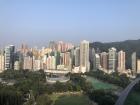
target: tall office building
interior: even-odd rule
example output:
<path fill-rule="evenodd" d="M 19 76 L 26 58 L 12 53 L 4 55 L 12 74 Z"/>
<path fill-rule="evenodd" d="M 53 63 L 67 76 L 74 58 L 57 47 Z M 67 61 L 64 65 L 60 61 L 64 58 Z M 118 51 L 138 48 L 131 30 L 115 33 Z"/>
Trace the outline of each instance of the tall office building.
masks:
<path fill-rule="evenodd" d="M 4 50 L 5 54 L 4 57 L 5 55 L 5 70 L 12 69 L 14 69 L 14 54 L 15 46 L 11 45 L 4 48 L 6 49 Z"/>
<path fill-rule="evenodd" d="M 75 67 L 79 67 L 80 65 L 80 48 L 78 46 L 75 50 Z"/>
<path fill-rule="evenodd" d="M 80 69 L 82 73 L 89 72 L 90 67 L 89 58 L 89 42 L 85 40 L 81 42 L 80 47 Z"/>
<path fill-rule="evenodd" d="M 133 52 L 131 56 L 132 64 L 131 63 L 133 74 L 135 75 L 137 71 L 137 63 L 136 52 Z"/>
<path fill-rule="evenodd" d="M 11 53 L 11 61 L 12 69 L 14 69 L 14 65 L 15 57 L 15 46 L 14 45 L 10 45 Z"/>
<path fill-rule="evenodd" d="M 116 60 L 117 53 L 116 52 L 116 48 L 110 48 L 109 51 L 108 64 L 109 72 L 108 70 L 109 73 L 114 72 L 115 72 L 116 68 L 116 64 L 117 58 Z"/>
<path fill-rule="evenodd" d="M 118 72 L 123 72 L 125 69 L 125 52 L 121 50 L 121 51 L 118 52 Z"/>
<path fill-rule="evenodd" d="M 104 69 L 102 70 L 107 70 L 108 68 L 108 53 L 104 52 L 102 52 L 101 55 L 101 67 Z"/>

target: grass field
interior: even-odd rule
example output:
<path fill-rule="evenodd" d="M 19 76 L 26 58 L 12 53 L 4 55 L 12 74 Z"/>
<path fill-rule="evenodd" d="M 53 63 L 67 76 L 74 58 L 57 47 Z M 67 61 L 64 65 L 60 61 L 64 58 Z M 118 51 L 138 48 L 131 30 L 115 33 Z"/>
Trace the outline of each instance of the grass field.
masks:
<path fill-rule="evenodd" d="M 104 82 L 103 82 L 92 77 L 87 76 L 86 79 L 87 77 L 87 81 L 91 82 L 95 90 L 96 89 L 111 89 L 115 90 L 119 88 L 118 87 L 112 84 L 111 84 Z"/>
<path fill-rule="evenodd" d="M 76 95 L 78 94 L 71 94 L 67 95 L 69 94 L 65 95 L 59 95 L 53 94 L 52 97 L 54 101 L 54 105 L 89 105 L 90 101 L 87 96 L 80 94 Z"/>
<path fill-rule="evenodd" d="M 140 105 L 140 93 L 132 91 L 128 96 L 124 105 Z"/>

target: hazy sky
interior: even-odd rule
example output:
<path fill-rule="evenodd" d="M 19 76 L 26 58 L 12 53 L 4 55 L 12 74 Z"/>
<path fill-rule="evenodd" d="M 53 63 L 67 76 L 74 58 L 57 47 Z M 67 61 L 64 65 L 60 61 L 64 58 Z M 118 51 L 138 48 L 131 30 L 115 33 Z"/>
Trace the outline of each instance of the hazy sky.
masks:
<path fill-rule="evenodd" d="M 27 43 L 31 45 L 45 45 L 48 41 L 53 40 L 59 40 L 77 43 L 84 39 L 91 41 L 100 41 L 104 42 L 115 41 L 119 41 L 129 39 L 140 39 L 140 0 L 0 0 L 0 45 L 11 44 Z"/>

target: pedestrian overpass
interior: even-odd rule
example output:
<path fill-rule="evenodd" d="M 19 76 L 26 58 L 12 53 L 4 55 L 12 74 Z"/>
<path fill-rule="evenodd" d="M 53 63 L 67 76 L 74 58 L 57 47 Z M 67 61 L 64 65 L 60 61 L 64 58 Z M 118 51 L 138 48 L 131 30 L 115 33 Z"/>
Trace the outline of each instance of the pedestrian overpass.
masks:
<path fill-rule="evenodd" d="M 114 104 L 117 105 L 124 105 L 126 99 L 128 95 L 135 85 L 140 82 L 140 77 L 138 78 L 137 78 L 126 87 L 121 94 L 118 99 L 116 103 Z"/>

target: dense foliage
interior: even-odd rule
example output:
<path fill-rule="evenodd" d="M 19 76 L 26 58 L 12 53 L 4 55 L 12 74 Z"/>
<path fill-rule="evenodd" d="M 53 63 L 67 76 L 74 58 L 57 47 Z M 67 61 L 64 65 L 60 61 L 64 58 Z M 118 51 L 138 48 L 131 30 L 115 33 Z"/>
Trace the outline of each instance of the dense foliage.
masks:
<path fill-rule="evenodd" d="M 9 86 L 3 86 L 1 83 L 0 85 L 0 105 L 21 105 L 23 101 L 23 98 L 21 92 L 17 91 L 16 92 L 16 88 Z"/>
<path fill-rule="evenodd" d="M 114 105 L 117 99 L 117 96 L 112 93 L 111 91 L 99 90 L 94 90 L 94 91 L 89 93 L 89 97 L 92 101 L 93 100 L 99 104 L 97 105 Z"/>
<path fill-rule="evenodd" d="M 131 91 L 127 97 L 126 101 L 125 101 L 124 105 L 140 105 L 140 82 L 136 84 Z"/>
<path fill-rule="evenodd" d="M 33 105 L 38 98 L 38 96 L 43 95 L 41 94 L 47 93 L 47 87 L 45 83 L 46 82 L 45 77 L 45 75 L 43 71 L 33 72 L 27 70 L 23 71 L 25 70 L 18 71 L 8 70 L 0 74 L 0 78 L 2 78 L 2 80 L 7 82 L 7 83 L 11 81 L 15 81 L 14 84 L 15 85 L 10 86 L 10 89 L 8 85 L 4 84 L 3 85 L 2 89 L 0 91 L 1 91 L 4 93 L 0 94 L 0 98 L 1 97 L 3 98 L 5 95 L 6 93 L 6 97 L 10 97 L 10 100 L 7 99 L 9 98 L 6 98 L 2 101 L 1 99 L 0 102 L 4 102 L 7 104 L 0 104 L 1 105 L 23 105 L 21 104 L 26 103 L 27 100 L 31 101 L 30 104 L 26 104 L 29 105 Z M 15 101 L 11 96 L 11 94 L 14 98 L 15 96 Z M 14 102 L 16 103 L 11 104 L 11 98 L 13 103 Z M 4 89 L 5 91 L 2 90 Z M 31 98 L 29 97 L 32 96 Z"/>
<path fill-rule="evenodd" d="M 7 95 L 9 96 L 7 97 L 16 96 L 14 97 L 19 101 L 18 102 L 15 100 L 12 100 L 13 101 L 15 102 L 14 105 L 18 105 L 16 103 L 19 105 L 21 105 L 26 102 L 26 105 L 32 105 L 36 103 L 40 100 L 43 103 L 47 103 L 47 105 L 52 102 L 46 95 L 48 94 L 48 95 L 54 92 L 63 92 L 72 91 L 70 92 L 78 91 L 82 91 L 87 92 L 91 90 L 92 89 L 92 85 L 91 84 L 87 82 L 85 78 L 83 78 L 81 74 L 69 74 L 71 78 L 69 82 L 65 83 L 56 82 L 55 84 L 47 84 L 46 81 L 46 77 L 44 72 L 43 71 L 31 72 L 33 71 L 23 70 L 19 71 L 7 70 L 9 71 L 4 71 L 4 72 L 0 74 L 0 78 L 2 78 L 4 82 L 5 81 L 9 82 L 10 81 L 15 81 L 13 86 L 12 84 L 11 88 L 16 89 L 12 91 L 11 89 L 7 88 L 9 86 L 5 85 L 4 84 L 5 88 L 6 88 L 4 92 L 3 93 Z M 8 103 L 6 105 L 10 105 L 9 102 L 10 104 L 12 98 L 11 97 L 9 101 L 8 99 L 10 98 L 6 98 L 4 101 Z M 0 94 L 0 97 L 4 98 L 2 97 L 5 95 L 1 94 Z M 4 87 L 3 86 L 1 90 L 2 92 Z M 44 96 L 48 98 L 45 100 Z M 9 93 L 9 94 L 5 91 L 7 90 Z M 15 97 L 19 97 L 20 98 L 17 98 Z M 0 100 L 2 103 L 3 101 L 2 101 Z M 28 100 L 27 102 L 25 101 Z M 19 102 L 21 103 L 17 103 Z"/>
<path fill-rule="evenodd" d="M 49 98 L 50 94 L 51 94 L 55 92 L 62 92 L 60 93 L 67 92 L 76 92 L 78 91 L 83 92 L 93 100 L 94 101 L 95 99 L 97 103 L 98 102 L 97 97 L 99 97 L 101 102 L 107 102 L 108 104 L 109 105 L 114 105 L 110 103 L 114 103 L 115 99 L 114 98 L 110 100 L 109 98 L 112 97 L 112 92 L 108 92 L 106 93 L 105 91 L 101 92 L 96 91 L 90 82 L 87 82 L 85 75 L 79 74 L 69 74 L 70 76 L 70 81 L 66 82 L 68 83 L 63 83 L 57 82 L 54 84 L 47 84 L 46 81 L 45 73 L 42 71 L 38 71 L 34 72 L 30 71 L 22 71 L 24 70 L 19 71 L 15 71 L 9 70 L 11 71 L 6 71 L 0 74 L 0 78 L 3 78 L 4 81 L 15 80 L 14 85 L 9 86 L 5 84 L 1 84 L 0 87 L 0 105 L 35 105 L 33 104 L 40 105 L 51 105 L 52 103 L 52 101 L 50 97 Z M 102 105 L 102 103 L 99 103 L 99 105 Z M 105 95 L 104 99 L 103 96 L 103 95 Z M 100 76 L 102 76 L 101 73 Z M 109 95 L 106 95 L 107 94 Z"/>

